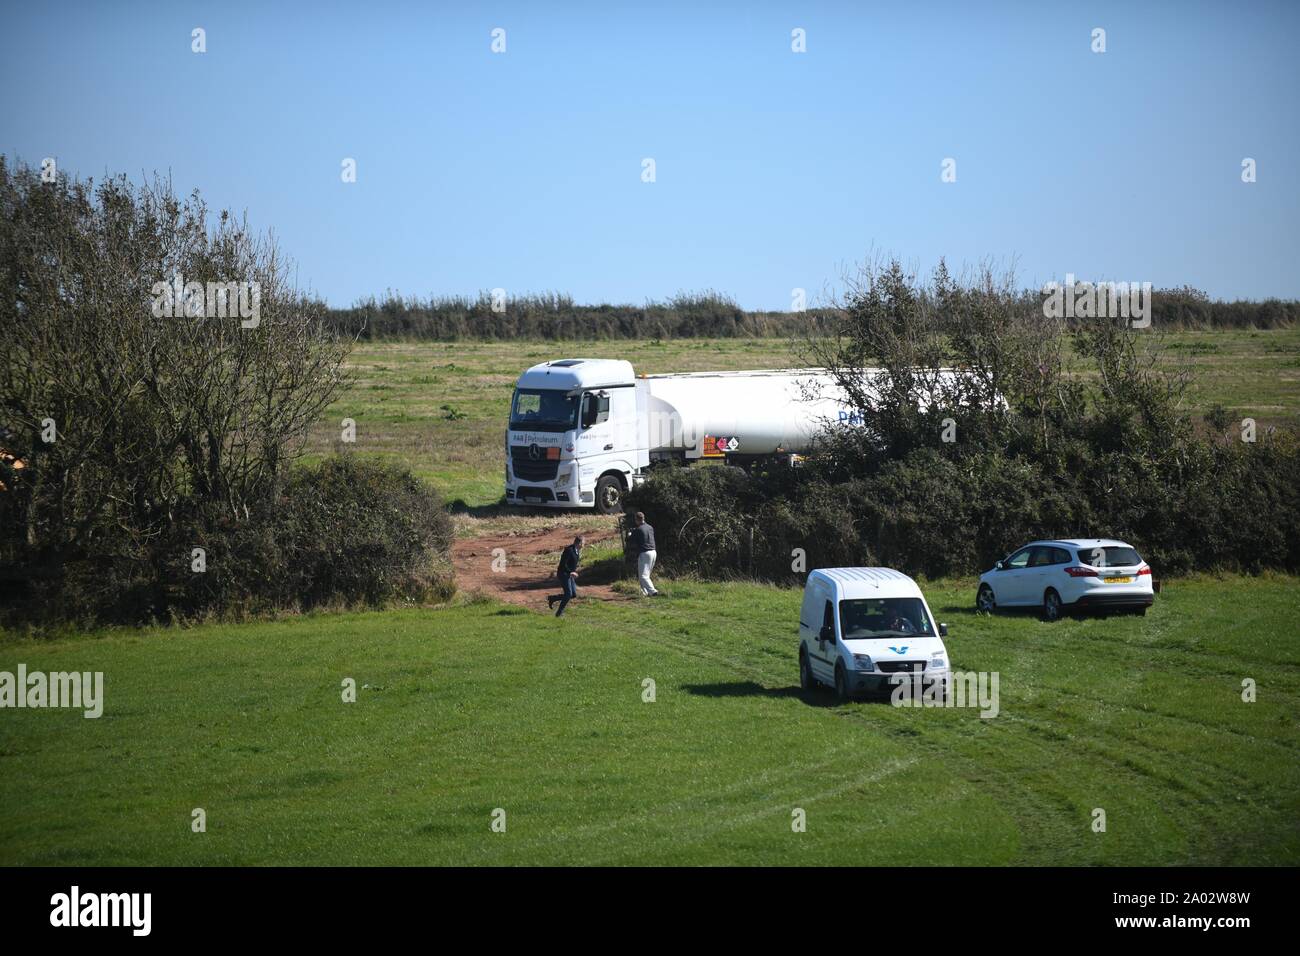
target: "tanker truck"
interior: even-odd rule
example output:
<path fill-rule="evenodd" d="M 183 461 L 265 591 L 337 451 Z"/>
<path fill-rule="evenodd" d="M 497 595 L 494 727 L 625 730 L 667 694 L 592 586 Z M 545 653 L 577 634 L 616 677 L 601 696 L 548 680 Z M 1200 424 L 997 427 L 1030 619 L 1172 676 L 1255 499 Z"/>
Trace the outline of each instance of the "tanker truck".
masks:
<path fill-rule="evenodd" d="M 707 459 L 746 465 L 757 460 L 777 458 L 794 463 L 828 424 L 860 425 L 860 420 L 830 376 L 820 369 L 705 372 L 637 376 L 629 361 L 573 358 L 536 364 L 519 376 L 513 396 L 506 440 L 505 498 L 508 503 L 555 508 L 594 508 L 605 515 L 619 512 L 625 491 L 644 480 L 650 466 L 662 462 L 691 463 Z"/>

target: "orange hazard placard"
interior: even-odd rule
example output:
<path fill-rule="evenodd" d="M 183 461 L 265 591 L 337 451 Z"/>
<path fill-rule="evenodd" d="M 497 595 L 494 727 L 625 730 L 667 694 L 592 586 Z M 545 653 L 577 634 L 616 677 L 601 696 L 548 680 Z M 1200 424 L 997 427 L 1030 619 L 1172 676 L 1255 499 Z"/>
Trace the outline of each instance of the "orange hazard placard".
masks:
<path fill-rule="evenodd" d="M 739 441 L 734 437 L 725 437 L 705 436 L 702 445 L 701 457 L 724 457 L 727 453 L 736 451 L 739 446 Z"/>

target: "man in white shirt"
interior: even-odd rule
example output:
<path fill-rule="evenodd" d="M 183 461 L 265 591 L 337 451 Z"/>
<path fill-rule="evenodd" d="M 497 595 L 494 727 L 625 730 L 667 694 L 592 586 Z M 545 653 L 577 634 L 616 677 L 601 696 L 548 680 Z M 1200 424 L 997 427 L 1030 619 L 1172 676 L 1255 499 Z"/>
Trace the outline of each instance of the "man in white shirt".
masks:
<path fill-rule="evenodd" d="M 650 577 L 657 558 L 656 544 L 653 527 L 647 523 L 643 512 L 636 512 L 635 517 L 635 526 L 629 535 L 629 551 L 637 557 L 639 583 L 644 596 L 655 596 L 659 594 Z"/>

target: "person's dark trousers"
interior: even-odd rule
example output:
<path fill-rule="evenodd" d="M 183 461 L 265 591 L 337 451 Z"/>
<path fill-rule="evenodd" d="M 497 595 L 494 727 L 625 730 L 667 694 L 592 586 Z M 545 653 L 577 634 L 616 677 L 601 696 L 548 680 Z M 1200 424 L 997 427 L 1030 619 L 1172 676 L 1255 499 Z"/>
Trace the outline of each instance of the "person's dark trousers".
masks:
<path fill-rule="evenodd" d="M 566 576 L 562 581 L 563 594 L 558 596 L 559 604 L 556 613 L 556 617 L 562 616 L 566 606 L 570 600 L 576 597 L 576 579 L 570 576 Z"/>

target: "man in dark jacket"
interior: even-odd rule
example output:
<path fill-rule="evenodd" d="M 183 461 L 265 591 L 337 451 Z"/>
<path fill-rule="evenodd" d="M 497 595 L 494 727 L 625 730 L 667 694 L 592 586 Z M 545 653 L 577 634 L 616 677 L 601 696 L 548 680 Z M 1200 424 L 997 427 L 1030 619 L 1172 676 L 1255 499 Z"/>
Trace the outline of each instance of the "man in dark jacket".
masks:
<path fill-rule="evenodd" d="M 628 542 L 629 551 L 637 558 L 639 583 L 644 596 L 655 596 L 659 594 L 650 577 L 657 558 L 656 544 L 653 527 L 645 521 L 643 512 L 637 512 L 634 518 L 636 527 L 629 533 Z"/>
<path fill-rule="evenodd" d="M 562 616 L 569 601 L 576 597 L 576 588 L 577 568 L 585 538 L 581 534 L 574 538 L 573 542 L 563 550 L 556 574 L 562 588 L 562 594 L 547 596 L 548 608 L 554 607 L 556 601 L 560 602 L 555 617 Z"/>

